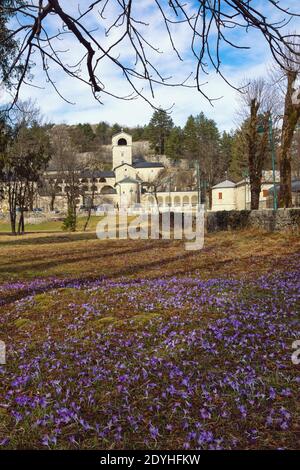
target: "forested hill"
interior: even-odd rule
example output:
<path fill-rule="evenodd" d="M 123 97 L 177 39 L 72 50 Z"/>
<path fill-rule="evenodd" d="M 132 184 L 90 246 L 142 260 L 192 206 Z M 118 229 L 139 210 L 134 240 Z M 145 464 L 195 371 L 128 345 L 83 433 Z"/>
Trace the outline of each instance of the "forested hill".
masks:
<path fill-rule="evenodd" d="M 83 159 L 94 156 L 108 167 L 111 163 L 111 137 L 122 129 L 132 135 L 133 141 L 133 158 L 155 158 L 161 155 L 165 155 L 174 162 L 184 159 L 188 160 L 191 165 L 195 160 L 199 161 L 202 172 L 211 183 L 224 177 L 227 171 L 234 180 L 242 177 L 242 168 L 246 166 L 245 153 L 237 132 L 228 133 L 220 131 L 214 121 L 208 118 L 202 113 L 196 116 L 189 116 L 183 128 L 175 125 L 170 115 L 161 109 L 154 112 L 150 122 L 143 126 L 130 127 L 116 123 L 111 125 L 104 121 L 97 124 L 84 123 L 75 125 L 53 125 L 50 130 L 52 137 L 58 136 L 80 155 L 81 153 Z"/>
<path fill-rule="evenodd" d="M 162 110 L 156 110 L 149 123 L 143 126 L 130 127 L 116 123 L 111 125 L 104 121 L 97 124 L 86 123 L 74 125 L 53 125 L 50 129 L 51 138 L 67 143 L 72 150 L 81 155 L 81 159 L 92 157 L 103 163 L 105 167 L 110 168 L 111 162 L 111 137 L 122 130 L 131 134 L 133 139 L 133 158 L 159 159 L 161 155 L 165 155 L 172 162 L 178 162 L 184 158 L 191 167 L 196 160 L 200 165 L 200 170 L 209 186 L 227 177 L 236 182 L 245 176 L 248 165 L 247 161 L 246 124 L 242 125 L 239 129 L 229 132 L 221 132 L 215 121 L 206 117 L 202 112 L 195 116 L 189 116 L 183 127 L 176 126 L 168 113 Z M 264 169 L 271 169 L 271 156 L 268 151 L 264 163 Z"/>

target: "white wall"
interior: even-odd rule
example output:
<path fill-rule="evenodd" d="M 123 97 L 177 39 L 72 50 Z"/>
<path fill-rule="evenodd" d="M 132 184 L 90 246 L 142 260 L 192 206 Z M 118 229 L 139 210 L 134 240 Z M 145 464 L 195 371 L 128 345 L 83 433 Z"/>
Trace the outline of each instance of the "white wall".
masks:
<path fill-rule="evenodd" d="M 172 208 L 176 207 L 195 206 L 198 200 L 198 195 L 197 191 L 173 191 L 169 192 L 165 191 L 163 192 L 157 192 L 157 196 L 158 202 L 160 207 L 172 207 Z M 155 199 L 153 194 L 149 193 L 142 194 L 141 200 L 142 204 L 146 206 L 151 206 L 156 205 Z"/>
<path fill-rule="evenodd" d="M 249 210 L 251 206 L 251 195 L 250 186 L 249 182 L 245 183 L 239 184 L 234 188 L 218 188 L 212 189 L 212 211 L 231 210 Z M 273 185 L 270 183 L 262 183 L 261 187 L 261 191 L 259 200 L 261 209 L 266 208 L 267 196 L 263 195 L 264 190 L 270 189 Z M 218 197 L 219 192 L 223 193 L 222 194 L 222 200 L 219 200 Z"/>
<path fill-rule="evenodd" d="M 127 163 L 131 165 L 132 163 L 132 137 L 128 134 L 121 132 L 113 137 L 112 140 L 112 145 L 113 165 L 113 169 L 122 164 L 123 163 Z M 118 141 L 121 139 L 125 139 L 127 143 L 127 145 L 118 145 Z"/>
<path fill-rule="evenodd" d="M 136 173 L 137 173 L 135 169 L 129 165 L 125 165 L 127 164 L 120 166 L 120 167 L 115 169 L 115 174 L 116 176 L 115 181 L 118 182 L 127 177 L 136 178 Z"/>
<path fill-rule="evenodd" d="M 140 177 L 144 182 L 150 182 L 154 180 L 157 176 L 163 169 L 164 168 L 159 167 L 156 167 L 152 168 L 140 168 L 136 169 L 136 175 Z"/>
<path fill-rule="evenodd" d="M 138 202 L 138 184 L 134 183 L 123 183 L 125 184 L 118 185 L 117 190 L 120 197 L 119 202 L 119 204 L 123 207 L 129 207 L 134 204 Z"/>
<path fill-rule="evenodd" d="M 233 187 L 231 188 L 216 188 L 212 189 L 212 206 L 211 210 L 214 211 L 230 210 L 234 210 L 236 208 L 235 197 L 235 188 Z M 222 193 L 222 199 L 219 199 L 219 193 Z"/>

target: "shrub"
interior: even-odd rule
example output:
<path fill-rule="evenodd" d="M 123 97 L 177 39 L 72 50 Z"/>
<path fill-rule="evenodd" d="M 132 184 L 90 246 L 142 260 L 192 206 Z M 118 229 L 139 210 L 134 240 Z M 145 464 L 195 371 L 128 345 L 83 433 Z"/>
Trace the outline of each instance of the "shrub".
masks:
<path fill-rule="evenodd" d="M 62 229 L 65 231 L 75 232 L 77 223 L 76 216 L 73 211 L 69 210 L 66 218 L 64 219 Z"/>

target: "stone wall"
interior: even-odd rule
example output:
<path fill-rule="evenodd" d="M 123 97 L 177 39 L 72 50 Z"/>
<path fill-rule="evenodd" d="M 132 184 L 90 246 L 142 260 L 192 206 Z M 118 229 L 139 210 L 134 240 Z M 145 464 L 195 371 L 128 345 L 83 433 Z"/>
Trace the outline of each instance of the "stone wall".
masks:
<path fill-rule="evenodd" d="M 208 232 L 212 232 L 224 230 L 235 230 L 253 227 L 272 232 L 273 231 L 291 230 L 300 231 L 300 208 L 290 209 L 278 209 L 276 212 L 270 209 L 247 211 L 248 210 L 238 211 L 228 211 L 208 212 L 206 215 L 206 228 Z"/>
<path fill-rule="evenodd" d="M 260 228 L 269 231 L 294 230 L 300 230 L 300 208 L 292 208 L 290 209 L 279 209 L 276 211 L 270 209 L 251 211 L 249 218 L 250 226 Z"/>

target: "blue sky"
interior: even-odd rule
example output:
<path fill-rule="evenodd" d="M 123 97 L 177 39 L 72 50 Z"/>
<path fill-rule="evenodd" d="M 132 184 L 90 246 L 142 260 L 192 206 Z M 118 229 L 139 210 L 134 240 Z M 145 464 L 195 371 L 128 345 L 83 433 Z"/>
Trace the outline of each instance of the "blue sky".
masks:
<path fill-rule="evenodd" d="M 81 122 L 97 123 L 104 120 L 112 123 L 117 122 L 128 126 L 143 125 L 149 122 L 153 109 L 141 99 L 130 101 L 121 101 L 103 95 L 104 105 L 100 105 L 93 97 L 89 88 L 77 80 L 71 79 L 55 66 L 50 69 L 51 76 L 66 98 L 75 104 L 67 104 L 57 95 L 40 70 L 38 58 L 37 65 L 33 71 L 35 84 L 39 85 L 42 89 L 24 86 L 21 91 L 21 99 L 31 98 L 36 100 L 46 118 L 55 123 L 67 122 L 71 124 Z M 222 97 L 211 106 L 199 92 L 193 89 L 174 88 L 158 86 L 155 90 L 155 105 L 167 108 L 172 106 L 172 117 L 175 123 L 183 126 L 189 114 L 196 114 L 202 111 L 209 117 L 215 120 L 221 130 L 229 130 L 235 127 L 237 122 L 236 113 L 238 106 L 237 92 L 229 86 L 211 69 L 209 75 L 203 77 L 203 82 L 208 81 L 202 90 L 212 98 Z M 165 33 L 158 10 L 153 7 L 153 0 L 141 0 L 134 3 L 138 14 L 149 21 L 150 27 L 141 27 L 148 40 L 161 50 L 161 54 L 150 53 L 152 61 L 167 75 L 172 75 L 175 81 L 179 81 L 189 75 L 195 67 L 190 50 L 190 35 L 184 25 L 177 26 L 174 30 L 174 38 L 184 61 L 178 61 Z M 239 45 L 250 45 L 250 50 L 240 50 L 224 47 L 222 53 L 222 72 L 234 85 L 238 85 L 245 79 L 266 75 L 268 66 L 272 63 L 270 52 L 260 33 L 252 29 L 247 33 L 243 30 L 232 31 L 231 35 Z M 127 94 L 129 90 L 127 83 L 117 70 L 108 61 L 101 63 L 101 76 L 107 88 L 119 94 Z M 60 50 L 69 50 L 63 55 L 68 63 L 75 62 L 80 56 L 81 51 L 75 39 L 69 34 L 59 45 Z M 274 7 L 266 7 L 266 1 L 253 0 L 253 3 L 262 9 L 269 19 L 283 18 L 283 14 L 279 14 Z M 95 34 L 102 44 L 108 44 L 120 35 L 121 29 L 114 31 L 107 39 L 104 34 L 104 30 L 101 26 Z M 76 7 L 78 3 L 84 7 L 88 6 L 91 0 L 61 0 L 61 4 L 71 9 Z M 132 61 L 132 55 L 126 42 L 116 53 L 125 61 Z M 99 17 L 96 11 L 85 18 L 86 27 L 91 28 L 99 25 Z M 117 0 L 111 0 L 111 6 L 106 15 L 106 27 L 109 20 L 117 14 Z M 60 25 L 53 15 L 47 22 L 47 30 L 54 33 Z M 286 0 L 281 2 L 285 6 L 289 6 L 300 13 L 299 0 Z M 296 18 L 288 27 L 290 31 L 300 30 L 300 21 Z M 186 0 L 192 9 L 195 2 Z M 5 94 L 1 93 L 0 100 L 5 101 Z"/>

